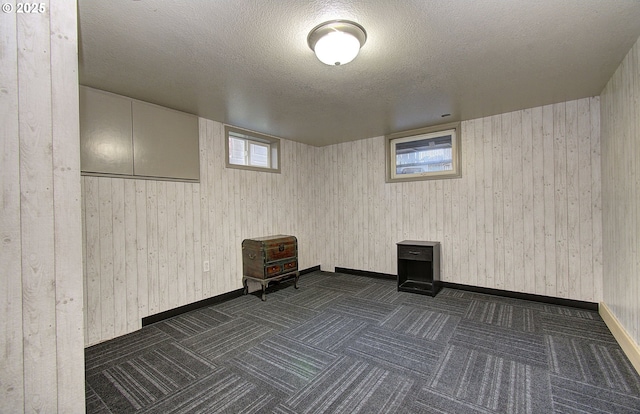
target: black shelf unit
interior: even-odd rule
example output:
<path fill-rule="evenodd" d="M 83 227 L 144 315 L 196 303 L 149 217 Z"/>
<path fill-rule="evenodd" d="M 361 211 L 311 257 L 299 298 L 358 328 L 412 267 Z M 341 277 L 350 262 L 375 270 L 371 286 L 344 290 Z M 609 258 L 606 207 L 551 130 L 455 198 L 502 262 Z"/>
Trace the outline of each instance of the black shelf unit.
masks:
<path fill-rule="evenodd" d="M 397 263 L 398 271 L 397 275 L 398 291 L 408 292 L 434 296 L 437 294 L 441 287 L 440 280 L 440 242 L 426 241 L 405 240 L 401 242 L 397 243 L 397 248 L 398 258 Z"/>

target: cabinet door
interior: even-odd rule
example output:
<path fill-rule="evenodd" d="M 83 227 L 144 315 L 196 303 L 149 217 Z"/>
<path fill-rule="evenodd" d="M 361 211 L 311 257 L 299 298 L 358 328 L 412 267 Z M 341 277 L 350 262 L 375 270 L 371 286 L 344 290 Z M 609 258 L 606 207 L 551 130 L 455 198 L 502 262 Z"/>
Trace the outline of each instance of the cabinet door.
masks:
<path fill-rule="evenodd" d="M 132 130 L 132 123 L 131 100 L 125 97 L 81 86 L 79 90 L 80 106 L 80 128 L 81 168 L 82 172 L 131 175 L 133 171 Z"/>
<path fill-rule="evenodd" d="M 194 115 L 184 113 L 155 105 L 137 101 L 132 101 L 133 115 L 134 175 L 157 177 L 165 177 L 192 180 L 199 180 L 199 137 L 198 118 Z"/>

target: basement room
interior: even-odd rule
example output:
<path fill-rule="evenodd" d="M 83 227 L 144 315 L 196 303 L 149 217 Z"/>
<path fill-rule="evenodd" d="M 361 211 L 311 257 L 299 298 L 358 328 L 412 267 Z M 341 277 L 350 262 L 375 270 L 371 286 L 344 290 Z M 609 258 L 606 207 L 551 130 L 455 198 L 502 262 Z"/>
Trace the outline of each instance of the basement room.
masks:
<path fill-rule="evenodd" d="M 624 0 L 273 1 L 57 0 L 34 3 L 3 1 L 0 16 L 1 235 L 0 382 L 1 412 L 125 413 L 640 413 L 640 1 Z"/>

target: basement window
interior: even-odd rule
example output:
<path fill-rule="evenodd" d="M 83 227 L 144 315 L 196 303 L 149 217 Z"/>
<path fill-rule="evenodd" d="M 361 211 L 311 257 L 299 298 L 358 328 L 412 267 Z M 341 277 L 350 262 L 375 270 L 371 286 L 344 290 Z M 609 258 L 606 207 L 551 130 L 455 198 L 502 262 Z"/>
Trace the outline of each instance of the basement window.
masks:
<path fill-rule="evenodd" d="M 395 182 L 453 178 L 461 177 L 460 158 L 461 150 L 459 129 L 460 123 L 453 123 L 438 126 L 396 133 L 386 137 L 387 182 Z"/>
<path fill-rule="evenodd" d="M 257 171 L 262 171 L 280 173 L 279 158 L 279 139 L 255 132 L 242 129 L 230 126 L 225 126 L 226 146 L 226 167 Z"/>

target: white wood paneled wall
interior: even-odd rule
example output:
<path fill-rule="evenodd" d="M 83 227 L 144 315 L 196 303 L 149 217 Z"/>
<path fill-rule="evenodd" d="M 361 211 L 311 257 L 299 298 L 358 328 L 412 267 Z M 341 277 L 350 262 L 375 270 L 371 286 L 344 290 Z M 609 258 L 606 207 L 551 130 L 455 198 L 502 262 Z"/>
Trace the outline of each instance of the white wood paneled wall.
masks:
<path fill-rule="evenodd" d="M 291 234 L 298 237 L 300 269 L 319 265 L 317 241 L 317 196 L 313 184 L 318 166 L 316 148 L 286 140 L 281 141 L 281 174 L 264 173 L 224 168 L 224 129 L 221 123 L 200 119 L 200 183 L 192 183 L 83 176 L 83 203 L 85 259 L 86 344 L 90 345 L 122 335 L 140 328 L 143 317 L 241 288 L 241 241 L 246 238 L 276 234 Z M 210 261 L 210 272 L 203 272 L 203 261 Z"/>
<path fill-rule="evenodd" d="M 540 107 L 469 121 L 462 123 L 463 177 L 459 179 L 385 184 L 384 138 L 380 137 L 335 145 L 322 148 L 319 185 L 321 207 L 319 221 L 324 231 L 319 232 L 323 270 L 333 270 L 335 266 L 392 274 L 396 273 L 396 242 L 406 239 L 433 240 L 442 242 L 442 279 L 449 282 L 587 301 L 599 301 L 602 296 L 602 271 L 599 97 Z"/>
<path fill-rule="evenodd" d="M 241 243 L 244 238 L 273 234 L 295 234 L 299 240 L 301 269 L 321 264 L 326 271 L 337 266 L 393 274 L 397 271 L 395 243 L 404 239 L 439 240 L 443 244 L 442 278 L 450 282 L 588 301 L 602 300 L 602 266 L 599 97 L 594 97 L 462 122 L 463 172 L 462 179 L 386 184 L 384 178 L 384 139 L 380 137 L 319 148 L 285 140 L 281 141 L 282 175 L 224 168 L 223 124 L 200 119 L 201 183 L 191 183 L 83 177 L 84 252 L 85 256 L 86 345 L 94 344 L 139 329 L 143 317 L 241 288 Z M 203 272 L 203 261 L 210 261 L 211 272 Z"/>
<path fill-rule="evenodd" d="M 601 94 L 602 116 L 602 148 L 603 218 L 604 272 L 605 276 L 604 301 L 636 344 L 640 344 L 640 261 L 640 218 L 638 212 L 640 201 L 640 39 L 629 52 Z"/>
<path fill-rule="evenodd" d="M 76 1 L 63 0 L 54 2 L 43 1 L 44 13 L 24 14 L 13 12 L 0 13 L 0 121 L 2 157 L 0 164 L 0 204 L 2 208 L 0 219 L 0 264 L 0 336 L 0 411 L 9 413 L 26 412 L 85 412 L 84 376 L 82 279 L 79 134 L 78 123 L 77 42 Z"/>

